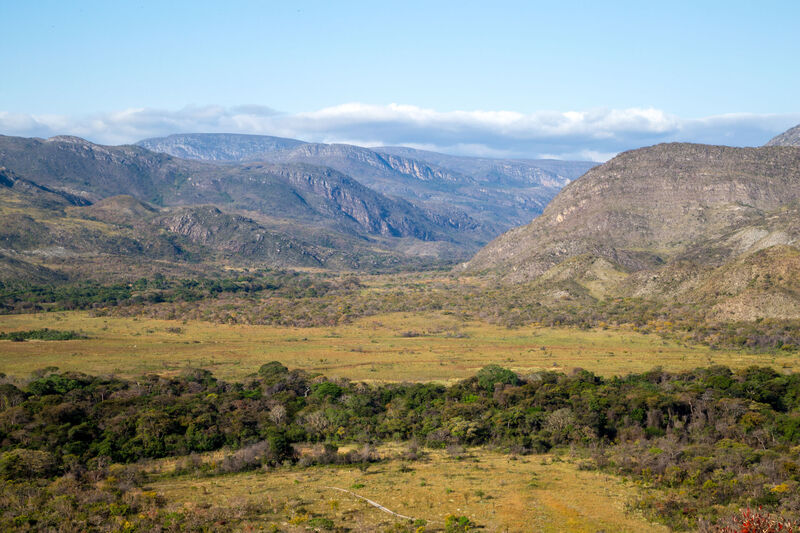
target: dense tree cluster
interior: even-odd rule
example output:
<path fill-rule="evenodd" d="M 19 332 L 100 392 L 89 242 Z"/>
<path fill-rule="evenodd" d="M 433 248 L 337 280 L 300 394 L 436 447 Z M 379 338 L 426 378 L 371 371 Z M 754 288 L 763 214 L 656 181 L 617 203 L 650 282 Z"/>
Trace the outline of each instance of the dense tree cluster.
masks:
<path fill-rule="evenodd" d="M 7 332 L 0 332 L 0 340 L 10 340 L 16 342 L 21 342 L 32 339 L 39 340 L 49 340 L 53 341 L 64 340 L 69 340 L 85 338 L 82 334 L 71 330 L 66 331 L 60 330 L 55 330 L 47 328 L 42 329 Z"/>
<path fill-rule="evenodd" d="M 288 299 L 320 297 L 337 288 L 351 288 L 358 285 L 357 279 L 351 276 L 343 277 L 319 274 L 314 276 L 293 272 L 263 270 L 230 278 L 170 279 L 157 275 L 151 279 L 141 278 L 130 283 L 104 284 L 89 281 L 72 284 L 39 285 L 20 282 L 6 285 L 0 283 L 0 312 L 9 313 L 109 308 L 120 306 L 148 305 L 173 302 L 194 302 L 216 298 L 222 295 L 270 295 Z"/>

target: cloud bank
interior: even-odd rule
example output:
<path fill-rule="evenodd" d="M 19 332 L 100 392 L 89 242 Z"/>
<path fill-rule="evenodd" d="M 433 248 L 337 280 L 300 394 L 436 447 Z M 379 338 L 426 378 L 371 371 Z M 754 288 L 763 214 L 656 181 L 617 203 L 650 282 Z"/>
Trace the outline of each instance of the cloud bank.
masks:
<path fill-rule="evenodd" d="M 800 122 L 800 114 L 728 114 L 688 120 L 653 108 L 606 109 L 560 112 L 543 111 L 527 114 L 510 111 L 439 111 L 408 105 L 373 105 L 350 103 L 308 112 L 288 114 L 263 106 L 192 106 L 177 110 L 166 110 L 143 108 L 81 116 L 24 114 L 0 111 L 0 134 L 39 137 L 68 134 L 105 144 L 126 144 L 146 138 L 176 133 L 217 132 L 260 134 L 294 138 L 315 142 L 340 142 L 367 146 L 402 145 L 455 154 L 506 157 L 605 160 L 622 151 L 663 142 L 681 141 L 740 146 L 759 146 L 777 134 Z"/>

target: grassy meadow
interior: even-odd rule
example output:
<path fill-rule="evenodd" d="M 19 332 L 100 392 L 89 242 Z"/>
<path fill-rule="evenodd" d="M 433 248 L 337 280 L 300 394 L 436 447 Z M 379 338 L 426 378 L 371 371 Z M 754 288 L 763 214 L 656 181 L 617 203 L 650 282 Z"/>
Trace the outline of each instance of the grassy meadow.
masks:
<path fill-rule="evenodd" d="M 670 371 L 719 364 L 737 368 L 760 364 L 798 371 L 800 361 L 791 354 L 757 354 L 692 345 L 618 328 L 582 330 L 575 328 L 551 328 L 531 326 L 512 328 L 462 320 L 446 313 L 393 313 L 357 319 L 353 323 L 332 327 L 294 327 L 224 324 L 196 321 L 160 320 L 136 317 L 92 317 L 87 311 L 66 312 L 0 316 L 0 332 L 40 329 L 75 330 L 89 338 L 64 341 L 0 341 L 0 372 L 23 379 L 38 369 L 54 366 L 62 370 L 133 377 L 152 372 L 170 374 L 189 366 L 206 368 L 222 379 L 236 380 L 256 371 L 262 363 L 276 359 L 286 366 L 359 381 L 430 381 L 447 382 L 469 377 L 485 365 L 496 363 L 522 374 L 543 370 L 568 371 L 578 366 L 604 376 L 646 371 L 659 365 Z"/>
<path fill-rule="evenodd" d="M 467 516 L 484 531 L 596 532 L 601 530 L 620 532 L 669 531 L 665 527 L 650 523 L 640 516 L 625 512 L 625 504 L 638 494 L 639 488 L 612 476 L 578 469 L 576 463 L 551 455 L 516 457 L 483 449 L 469 449 L 458 455 L 440 450 L 429 451 L 423 460 L 406 463 L 390 445 L 380 449 L 381 454 L 393 458 L 362 470 L 352 465 L 297 468 L 282 467 L 266 472 L 260 471 L 211 477 L 169 475 L 171 461 L 163 461 L 160 475 L 149 487 L 164 495 L 169 502 L 186 512 L 209 503 L 228 507 L 261 506 L 268 511 L 255 526 L 275 524 L 283 531 L 304 531 L 314 517 L 330 519 L 337 526 L 356 532 L 385 531 L 399 520 L 358 498 L 354 494 L 371 500 L 399 514 L 427 521 L 427 531 L 442 530 L 447 515 Z"/>

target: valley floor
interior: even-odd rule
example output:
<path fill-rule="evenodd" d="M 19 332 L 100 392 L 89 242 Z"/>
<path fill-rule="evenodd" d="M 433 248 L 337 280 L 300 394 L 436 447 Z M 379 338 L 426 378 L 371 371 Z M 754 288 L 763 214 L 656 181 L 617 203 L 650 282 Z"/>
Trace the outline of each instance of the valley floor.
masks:
<path fill-rule="evenodd" d="M 222 379 L 239 379 L 256 371 L 264 363 L 275 359 L 289 367 L 357 381 L 426 381 L 451 382 L 468 377 L 487 364 L 498 364 L 522 374 L 543 370 L 568 371 L 578 366 L 604 376 L 643 372 L 657 366 L 673 371 L 717 364 L 739 369 L 752 365 L 769 365 L 780 371 L 800 371 L 800 359 L 790 352 L 753 354 L 738 350 L 713 349 L 700 345 L 690 345 L 621 328 L 600 329 L 554 328 L 530 326 L 511 328 L 474 321 L 466 321 L 445 313 L 392 313 L 357 319 L 352 323 L 338 326 L 298 328 L 281 326 L 222 324 L 196 321 L 163 320 L 135 317 L 94 317 L 85 311 L 0 316 L 0 332 L 46 328 L 79 331 L 89 338 L 65 341 L 0 341 L 0 372 L 23 379 L 38 369 L 55 366 L 61 370 L 134 377 L 150 372 L 173 374 L 187 367 L 206 368 Z"/>

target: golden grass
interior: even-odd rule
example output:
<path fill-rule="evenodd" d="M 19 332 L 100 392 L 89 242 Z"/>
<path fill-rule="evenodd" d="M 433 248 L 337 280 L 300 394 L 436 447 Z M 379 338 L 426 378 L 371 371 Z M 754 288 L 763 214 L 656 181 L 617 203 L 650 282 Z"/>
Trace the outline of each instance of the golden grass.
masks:
<path fill-rule="evenodd" d="M 476 322 L 464 322 L 451 315 L 436 313 L 397 313 L 359 319 L 352 324 L 334 327 L 297 328 L 272 326 L 234 325 L 135 318 L 91 317 L 86 311 L 0 316 L 0 331 L 46 328 L 81 331 L 91 337 L 85 340 L 59 341 L 0 342 L 0 371 L 20 378 L 49 365 L 65 370 L 133 377 L 149 372 L 173 373 L 187 366 L 207 368 L 223 379 L 238 379 L 255 371 L 264 363 L 275 359 L 290 367 L 363 381 L 450 381 L 468 377 L 487 364 L 496 363 L 523 374 L 544 369 L 566 371 L 578 366 L 606 376 L 646 371 L 659 364 L 669 371 L 721 363 L 736 368 L 757 364 L 798 371 L 800 360 L 790 355 L 757 355 L 736 351 L 713 351 L 704 346 L 686 346 L 651 335 L 616 329 L 586 331 L 566 328 L 525 327 L 512 329 Z"/>
<path fill-rule="evenodd" d="M 373 465 L 364 473 L 354 466 L 338 467 L 280 468 L 276 470 L 202 478 L 187 476 L 166 479 L 149 485 L 165 496 L 170 503 L 188 509 L 209 502 L 224 507 L 252 502 L 264 504 L 273 509 L 273 515 L 265 518 L 265 524 L 276 523 L 284 530 L 294 531 L 289 523 L 290 518 L 306 511 L 311 516 L 324 516 L 353 531 L 380 531 L 397 520 L 354 497 L 328 487 L 344 488 L 376 502 L 399 514 L 428 520 L 428 530 L 441 530 L 446 516 L 450 514 L 467 516 L 486 531 L 596 532 L 601 531 L 628 532 L 669 531 L 664 527 L 650 523 L 640 516 L 625 513 L 625 503 L 635 497 L 638 489 L 614 477 L 596 472 L 580 471 L 574 463 L 562 461 L 551 455 L 523 457 L 514 460 L 510 456 L 481 449 L 473 449 L 462 459 L 451 457 L 443 451 L 432 451 L 427 460 L 405 463 L 397 459 Z"/>

